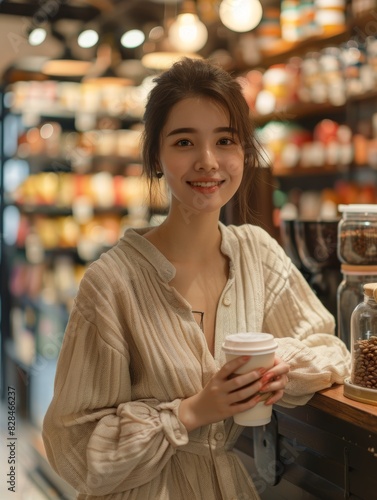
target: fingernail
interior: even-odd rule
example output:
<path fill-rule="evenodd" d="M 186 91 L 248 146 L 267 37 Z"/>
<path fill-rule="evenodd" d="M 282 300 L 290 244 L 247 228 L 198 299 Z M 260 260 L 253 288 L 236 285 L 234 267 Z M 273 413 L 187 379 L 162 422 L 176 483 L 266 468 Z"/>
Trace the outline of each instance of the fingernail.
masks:
<path fill-rule="evenodd" d="M 247 361 L 249 360 L 251 356 L 244 356 L 243 355 L 242 360 L 246 362 Z"/>
<path fill-rule="evenodd" d="M 266 372 L 266 368 L 262 368 L 258 369 L 259 374 L 262 375 Z"/>

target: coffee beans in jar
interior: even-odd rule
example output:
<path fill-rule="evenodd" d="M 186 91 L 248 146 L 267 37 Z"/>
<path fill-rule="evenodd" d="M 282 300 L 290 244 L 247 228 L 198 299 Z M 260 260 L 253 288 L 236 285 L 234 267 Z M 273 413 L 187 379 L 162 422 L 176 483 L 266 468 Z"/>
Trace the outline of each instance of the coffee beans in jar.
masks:
<path fill-rule="evenodd" d="M 351 316 L 351 354 L 352 358 L 351 377 L 351 383 L 361 388 L 377 390 L 377 290 L 377 282 L 365 284 L 363 285 L 364 300 L 356 306 Z"/>
<path fill-rule="evenodd" d="M 339 205 L 338 210 L 342 213 L 342 217 L 338 225 L 338 236 L 337 251 L 339 260 L 344 263 L 352 265 L 377 265 L 377 204 L 359 205 L 354 205 Z"/>
<path fill-rule="evenodd" d="M 377 389 L 377 336 L 373 336 L 368 339 L 358 340 L 354 346 L 354 361 L 351 378 L 353 383 L 359 386 L 371 389 Z"/>

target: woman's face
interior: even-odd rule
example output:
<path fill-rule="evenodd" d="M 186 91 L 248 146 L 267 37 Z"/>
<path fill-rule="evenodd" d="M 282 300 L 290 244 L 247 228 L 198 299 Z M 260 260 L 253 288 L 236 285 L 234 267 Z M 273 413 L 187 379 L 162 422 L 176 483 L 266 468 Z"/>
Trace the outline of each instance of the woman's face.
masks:
<path fill-rule="evenodd" d="M 218 211 L 233 197 L 241 183 L 244 165 L 244 151 L 239 139 L 237 131 L 229 127 L 229 115 L 219 104 L 203 97 L 190 97 L 177 103 L 171 110 L 166 123 L 161 133 L 160 152 L 160 167 L 163 172 L 172 195 L 171 210 L 178 208 L 189 210 L 196 214 Z"/>

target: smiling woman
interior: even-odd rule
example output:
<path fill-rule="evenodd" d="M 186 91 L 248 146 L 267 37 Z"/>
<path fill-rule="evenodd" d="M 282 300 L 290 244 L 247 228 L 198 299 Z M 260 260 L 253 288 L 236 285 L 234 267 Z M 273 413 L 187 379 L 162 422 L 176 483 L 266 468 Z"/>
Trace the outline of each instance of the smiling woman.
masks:
<path fill-rule="evenodd" d="M 220 209 L 247 183 L 258 160 L 258 150 L 245 101 L 239 85 L 228 73 L 202 60 L 183 59 L 156 80 L 146 106 L 143 148 L 145 172 L 151 180 L 163 172 L 172 197 L 168 216 L 160 226 L 128 229 L 118 243 L 91 265 L 81 282 L 65 335 L 56 374 L 54 398 L 45 417 L 43 434 L 47 455 L 54 469 L 80 492 L 79 498 L 184 500 L 188 498 L 211 500 L 227 500 L 231 498 L 258 499 L 258 494 L 251 478 L 232 449 L 243 429 L 232 418 L 260 404 L 289 406 L 304 405 L 316 391 L 342 381 L 349 374 L 350 355 L 345 346 L 334 334 L 334 319 L 313 293 L 303 277 L 276 241 L 260 228 L 249 224 L 226 226 L 219 222 Z M 272 368 L 241 369 L 250 359 L 245 355 L 227 361 L 221 347 L 227 335 L 239 332 L 267 332 L 275 337 L 277 349 Z"/>
<path fill-rule="evenodd" d="M 238 135 L 229 125 L 229 117 L 227 112 L 212 101 L 202 97 L 191 97 L 183 100 L 176 104 L 170 113 L 161 135 L 160 168 L 164 174 L 171 191 L 171 204 L 170 217 L 175 209 L 182 213 L 179 207 L 184 207 L 186 214 L 189 210 L 194 214 L 201 212 L 214 212 L 214 216 L 218 219 L 221 208 L 230 200 L 237 190 L 242 180 L 244 161 L 244 153 Z"/>
<path fill-rule="evenodd" d="M 151 183 L 156 176 L 156 170 L 161 171 L 159 154 L 164 135 L 159 133 L 167 124 L 168 118 L 175 104 L 185 109 L 174 112 L 177 131 L 183 133 L 190 127 L 186 119 L 188 109 L 192 121 L 200 122 L 203 128 L 203 116 L 213 117 L 213 133 L 219 133 L 216 138 L 223 142 L 216 147 L 218 151 L 222 148 L 221 156 L 223 157 L 226 150 L 233 151 L 238 145 L 238 151 L 242 153 L 244 166 L 242 181 L 239 194 L 241 216 L 244 222 L 251 219 L 249 208 L 255 170 L 260 162 L 260 148 L 255 137 L 253 124 L 249 114 L 249 109 L 237 83 L 229 74 L 218 67 L 203 62 L 186 59 L 186 64 L 174 66 L 174 76 L 171 70 L 164 73 L 160 78 L 156 79 L 158 83 L 151 92 L 151 99 L 152 105 L 146 107 L 143 149 L 144 169 Z M 232 171 L 240 167 L 238 162 L 228 161 L 228 170 Z M 171 79 L 173 75 L 176 87 L 171 86 Z M 233 146 L 224 143 L 224 136 L 226 141 L 232 142 Z M 203 102 L 206 102 L 207 110 L 203 110 Z M 195 113 L 190 106 L 195 103 Z M 188 103 L 183 101 L 190 98 L 193 100 Z M 211 155 L 211 150 L 207 150 L 207 155 Z"/>

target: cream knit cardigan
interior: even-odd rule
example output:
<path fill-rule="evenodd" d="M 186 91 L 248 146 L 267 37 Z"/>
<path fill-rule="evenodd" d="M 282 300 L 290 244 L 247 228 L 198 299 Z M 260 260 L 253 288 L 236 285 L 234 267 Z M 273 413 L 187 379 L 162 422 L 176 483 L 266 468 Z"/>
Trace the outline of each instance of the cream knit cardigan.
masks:
<path fill-rule="evenodd" d="M 180 401 L 200 391 L 224 362 L 221 346 L 226 334 L 245 331 L 271 332 L 278 340 L 278 355 L 291 365 L 289 381 L 281 404 L 287 406 L 304 405 L 316 391 L 342 382 L 349 372 L 350 354 L 334 333 L 334 319 L 313 294 L 306 282 L 276 241 L 260 228 L 248 225 L 238 227 L 219 224 L 222 235 L 222 252 L 229 257 L 229 278 L 221 296 L 217 309 L 214 358 L 209 352 L 204 335 L 193 317 L 190 306 L 169 284 L 176 270 L 157 249 L 140 234 L 145 230 L 127 230 L 116 246 L 91 265 L 81 282 L 65 335 L 57 367 L 53 400 L 44 419 L 43 436 L 47 454 L 52 467 L 80 493 L 79 498 L 91 498 L 153 500 L 206 500 L 257 499 L 258 495 L 245 469 L 232 449 L 242 429 L 230 419 L 188 433 L 177 417 Z"/>

